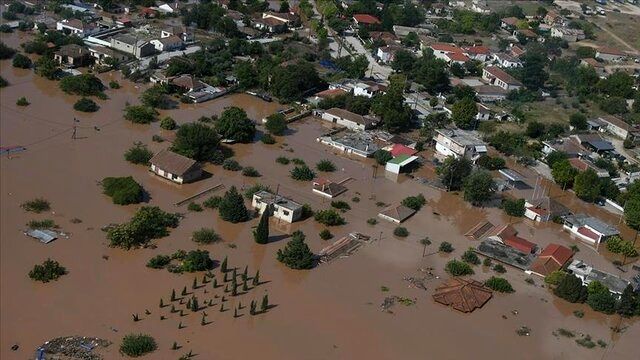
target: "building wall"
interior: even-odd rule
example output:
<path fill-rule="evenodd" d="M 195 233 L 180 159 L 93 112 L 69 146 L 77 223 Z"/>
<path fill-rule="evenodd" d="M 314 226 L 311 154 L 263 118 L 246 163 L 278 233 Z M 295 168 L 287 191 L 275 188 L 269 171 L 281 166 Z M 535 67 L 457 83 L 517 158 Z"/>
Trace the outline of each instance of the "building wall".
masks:
<path fill-rule="evenodd" d="M 329 114 L 329 113 L 325 112 L 322 116 L 322 119 L 349 128 L 347 129 L 356 130 L 365 130 L 365 126 L 343 118 Z"/>
<path fill-rule="evenodd" d="M 302 208 L 293 210 L 288 209 L 277 204 L 274 204 L 272 216 L 276 218 L 287 222 L 292 223 L 298 220 L 301 216 Z M 262 214 L 268 207 L 266 202 L 262 202 L 260 198 L 255 194 L 252 201 L 252 206 Z"/>
<path fill-rule="evenodd" d="M 356 86 L 356 87 L 353 88 L 354 96 L 363 96 L 368 98 L 372 98 L 374 94 L 366 89 L 362 88 Z"/>

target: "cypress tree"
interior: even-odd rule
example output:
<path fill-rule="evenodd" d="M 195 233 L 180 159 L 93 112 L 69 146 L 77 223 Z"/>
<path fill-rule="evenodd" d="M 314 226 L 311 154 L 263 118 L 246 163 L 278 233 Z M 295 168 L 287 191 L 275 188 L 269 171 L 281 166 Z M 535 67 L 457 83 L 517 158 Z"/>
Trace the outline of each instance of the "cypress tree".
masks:
<path fill-rule="evenodd" d="M 205 326 L 206 325 L 206 321 L 204 313 L 201 319 L 201 326 Z"/>
<path fill-rule="evenodd" d="M 258 286 L 260 282 L 260 273 L 259 269 L 258 269 L 253 279 L 252 284 L 254 286 Z"/>
<path fill-rule="evenodd" d="M 133 321 L 135 322 L 139 321 L 139 317 L 137 313 L 133 314 L 132 315 Z"/>
<path fill-rule="evenodd" d="M 225 284 L 225 287 L 224 292 L 227 293 L 229 292 L 229 284 Z"/>
<path fill-rule="evenodd" d="M 178 329 L 182 329 L 183 327 L 182 322 L 179 322 Z"/>
<path fill-rule="evenodd" d="M 255 315 L 256 309 L 256 303 L 253 299 L 250 304 L 250 313 L 251 315 Z"/>
<path fill-rule="evenodd" d="M 235 186 L 232 186 L 225 194 L 223 198 L 218 207 L 220 217 L 225 221 L 234 223 L 243 222 L 249 219 L 249 213 L 244 203 L 244 200 L 241 194 L 239 194 Z"/>
<path fill-rule="evenodd" d="M 285 245 L 284 249 L 279 249 L 277 252 L 277 259 L 290 268 L 295 269 L 309 269 L 313 267 L 314 263 L 314 255 L 304 241 L 305 237 L 304 233 L 300 231 L 295 231 L 292 235 L 292 239 Z"/>
<path fill-rule="evenodd" d="M 186 286 L 184 287 L 183 288 L 181 295 L 183 296 L 187 295 L 187 290 Z"/>
<path fill-rule="evenodd" d="M 625 289 L 621 295 L 619 304 L 618 305 L 617 312 L 621 315 L 625 317 L 629 317 L 634 315 L 636 303 L 636 296 L 631 285 L 628 285 Z"/>
<path fill-rule="evenodd" d="M 178 349 L 178 345 L 177 342 L 174 341 L 172 346 L 171 348 L 172 350 L 176 350 Z"/>
<path fill-rule="evenodd" d="M 238 309 L 236 308 L 234 308 L 234 318 L 237 318 L 238 316 Z"/>
<path fill-rule="evenodd" d="M 254 241 L 259 244 L 267 244 L 269 237 L 269 222 L 270 206 L 267 206 L 267 209 L 264 210 L 260 219 L 258 226 L 254 229 L 253 233 Z"/>
<path fill-rule="evenodd" d="M 218 286 L 217 279 L 214 278 L 212 284 L 212 286 L 215 290 Z"/>
<path fill-rule="evenodd" d="M 167 318 L 163 315 L 161 315 L 160 318 L 160 320 L 164 320 Z"/>
<path fill-rule="evenodd" d="M 582 282 L 579 278 L 572 274 L 567 274 L 569 275 L 564 276 L 554 291 L 555 295 L 573 303 L 581 303 L 585 301 L 587 297 L 587 290 L 585 286 L 583 286 Z"/>
<path fill-rule="evenodd" d="M 227 257 L 226 255 L 221 264 L 221 271 L 225 273 L 227 272 L 228 268 L 228 262 Z"/>
<path fill-rule="evenodd" d="M 192 299 L 190 299 L 192 298 L 188 299 L 186 306 L 187 309 L 191 309 L 192 307 Z"/>
<path fill-rule="evenodd" d="M 261 311 L 263 311 L 263 312 L 267 310 L 269 305 L 268 299 L 268 295 L 266 293 L 263 297 L 261 305 Z"/>
<path fill-rule="evenodd" d="M 159 307 L 162 308 L 164 307 L 163 299 L 161 298 L 160 300 Z"/>
<path fill-rule="evenodd" d="M 198 302 L 197 297 L 194 296 L 192 301 L 191 308 L 192 311 L 195 312 L 199 310 L 199 306 Z"/>
<path fill-rule="evenodd" d="M 249 291 L 248 290 L 248 288 L 247 281 L 245 281 L 243 282 L 243 286 L 242 290 L 245 292 Z"/>
<path fill-rule="evenodd" d="M 172 304 L 171 306 L 170 313 L 175 313 L 176 311 L 175 306 Z"/>
<path fill-rule="evenodd" d="M 224 312 L 224 303 L 222 302 L 220 306 L 220 307 L 219 311 L 222 312 Z"/>
<path fill-rule="evenodd" d="M 176 300 L 176 296 L 175 289 L 172 289 L 171 297 L 170 299 L 172 302 Z"/>
<path fill-rule="evenodd" d="M 145 315 L 149 315 L 152 313 L 147 309 L 145 309 Z"/>
<path fill-rule="evenodd" d="M 197 278 L 194 277 L 192 285 L 192 289 L 197 289 L 198 285 L 197 282 Z"/>
<path fill-rule="evenodd" d="M 233 268 L 233 274 L 232 274 L 234 281 L 237 277 L 237 272 L 236 268 Z"/>
<path fill-rule="evenodd" d="M 245 282 L 248 278 L 248 266 L 245 266 L 242 276 L 242 278 Z"/>
<path fill-rule="evenodd" d="M 207 276 L 205 273 L 203 276 L 202 283 L 205 284 L 206 284 L 208 280 L 207 281 Z"/>

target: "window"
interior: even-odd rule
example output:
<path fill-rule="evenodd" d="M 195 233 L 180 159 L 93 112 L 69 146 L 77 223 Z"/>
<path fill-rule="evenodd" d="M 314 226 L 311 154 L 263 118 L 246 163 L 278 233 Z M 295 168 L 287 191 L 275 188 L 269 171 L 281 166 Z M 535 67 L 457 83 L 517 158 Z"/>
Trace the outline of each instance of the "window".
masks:
<path fill-rule="evenodd" d="M 289 216 L 290 213 L 288 212 L 290 211 L 284 210 L 282 211 L 285 216 Z"/>

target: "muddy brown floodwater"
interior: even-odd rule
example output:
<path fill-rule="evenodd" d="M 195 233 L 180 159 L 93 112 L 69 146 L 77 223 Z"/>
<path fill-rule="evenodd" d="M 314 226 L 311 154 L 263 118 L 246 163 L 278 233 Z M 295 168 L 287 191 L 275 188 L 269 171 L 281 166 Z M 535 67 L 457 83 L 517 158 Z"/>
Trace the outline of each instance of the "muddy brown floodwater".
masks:
<path fill-rule="evenodd" d="M 0 159 L 1 203 L 0 226 L 0 358 L 5 359 L 32 359 L 35 347 L 50 339 L 70 335 L 98 337 L 115 342 L 104 355 L 110 359 L 122 358 L 117 349 L 123 335 L 133 332 L 149 333 L 157 339 L 160 348 L 148 358 L 171 359 L 192 350 L 198 359 L 400 359 L 510 358 L 515 359 L 637 359 L 638 322 L 622 321 L 627 331 L 614 337 L 610 329 L 620 319 L 593 313 L 581 305 L 568 304 L 553 297 L 537 278 L 535 287 L 524 282 L 525 274 L 511 269 L 505 274 L 517 291 L 510 295 L 496 294 L 490 302 L 472 314 L 460 314 L 433 302 L 430 296 L 438 280 L 427 282 L 427 291 L 409 287 L 403 276 L 420 276 L 419 268 L 433 267 L 435 273 L 444 279 L 443 264 L 474 244 L 463 234 L 479 220 L 510 221 L 496 208 L 472 208 L 454 194 L 444 194 L 410 180 L 394 183 L 379 175 L 372 179 L 372 162 L 343 158 L 314 140 L 325 128 L 312 117 L 293 124 L 290 133 L 271 146 L 260 143 L 232 145 L 239 163 L 259 169 L 263 176 L 255 180 L 208 164 L 212 177 L 189 185 L 175 186 L 152 176 L 145 167 L 125 163 L 122 154 L 134 141 L 143 141 L 155 152 L 170 145 L 151 142 L 151 136 L 160 132 L 158 124 L 132 125 L 121 118 L 125 102 L 136 103 L 140 88 L 110 73 L 100 75 L 105 82 L 117 78 L 124 87 L 106 91 L 110 99 L 98 101 L 102 109 L 91 115 L 74 112 L 72 105 L 77 97 L 63 94 L 54 82 L 35 77 L 31 71 L 14 69 L 7 60 L 1 62 L 1 74 L 11 85 L 0 90 L 0 145 L 25 145 L 28 151 Z M 257 182 L 280 188 L 280 193 L 316 209 L 328 208 L 330 202 L 311 193 L 309 182 L 295 182 L 287 176 L 291 167 L 274 163 L 277 156 L 300 157 L 310 165 L 328 157 L 339 169 L 327 177 L 337 180 L 351 177 L 342 200 L 360 198 L 345 215 L 348 225 L 330 228 L 336 239 L 352 230 L 368 234 L 377 239 L 348 258 L 335 260 L 310 271 L 292 271 L 275 260 L 276 251 L 287 243 L 284 234 L 299 229 L 306 232 L 308 244 L 314 252 L 327 245 L 316 235 L 324 228 L 311 219 L 288 226 L 272 222 L 272 235 L 277 241 L 260 246 L 252 241 L 251 230 L 258 220 L 236 225 L 221 222 L 214 211 L 191 213 L 173 203 L 218 183 L 247 187 Z M 268 282 L 240 298 L 245 305 L 267 293 L 274 308 L 265 314 L 235 318 L 229 312 L 208 311 L 210 324 L 201 327 L 198 313 L 160 321 L 159 298 L 167 302 L 171 290 L 191 285 L 193 274 L 178 275 L 144 267 L 151 256 L 196 248 L 208 249 L 217 261 L 228 255 L 230 265 L 260 270 L 262 279 Z M 155 240 L 156 249 L 121 250 L 108 247 L 101 226 L 126 221 L 139 206 L 116 206 L 102 194 L 96 182 L 107 176 L 133 176 L 150 193 L 150 204 L 187 215 L 169 237 Z M 181 109 L 161 112 L 183 123 L 221 112 L 227 106 L 241 106 L 256 121 L 282 107 L 245 95 L 233 95 L 198 105 L 181 105 Z M 377 216 L 377 202 L 393 203 L 414 194 L 423 193 L 429 204 L 404 224 L 411 233 L 406 239 L 394 238 L 392 224 L 366 225 L 366 219 Z M 44 245 L 21 234 L 29 219 L 53 218 L 71 236 Z M 555 241 L 568 245 L 575 242 L 555 225 L 538 225 L 519 220 L 515 226 L 524 236 L 542 245 Z M 32 282 L 27 275 L 32 266 L 50 257 L 67 267 L 69 274 L 49 284 Z M 562 326 L 608 342 L 607 348 L 581 348 L 571 339 L 553 337 L 552 332 Z M 224 242 L 199 247 L 189 240 L 191 232 L 204 226 L 216 229 Z M 426 235 L 432 239 L 431 254 L 442 240 L 452 242 L 457 251 L 448 256 L 433 254 L 423 258 L 418 240 Z M 36 197 L 45 197 L 53 204 L 51 213 L 34 214 L 23 211 L 19 204 Z M 379 310 L 383 299 L 391 294 L 416 299 L 415 306 L 394 305 L 392 315 Z M 73 117 L 79 118 L 78 140 L 71 140 Z M 585 248 L 579 256 L 598 262 L 598 254 Z M 523 325 L 532 329 L 529 337 L 519 337 L 515 331 Z M 15 100 L 25 95 L 32 105 L 18 109 Z M 483 280 L 492 275 L 478 266 L 475 278 Z M 571 314 L 576 309 L 586 310 L 587 315 L 580 320 Z M 183 346 L 178 352 L 169 349 L 174 340 Z M 130 315 L 140 313 L 142 320 L 134 323 Z M 7 41 L 14 44 L 19 41 L 12 35 Z M 179 320 L 187 327 L 177 329 Z M 21 347 L 12 352 L 13 343 Z"/>

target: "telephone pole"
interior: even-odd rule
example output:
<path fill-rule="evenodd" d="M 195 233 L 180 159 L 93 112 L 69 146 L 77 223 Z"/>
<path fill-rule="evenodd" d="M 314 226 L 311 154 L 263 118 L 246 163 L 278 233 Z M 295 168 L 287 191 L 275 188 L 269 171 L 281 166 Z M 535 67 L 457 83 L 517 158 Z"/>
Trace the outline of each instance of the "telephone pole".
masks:
<path fill-rule="evenodd" d="M 77 129 L 77 122 L 78 122 L 76 118 L 74 116 L 73 123 L 73 129 L 71 138 L 74 140 L 76 139 Z"/>

